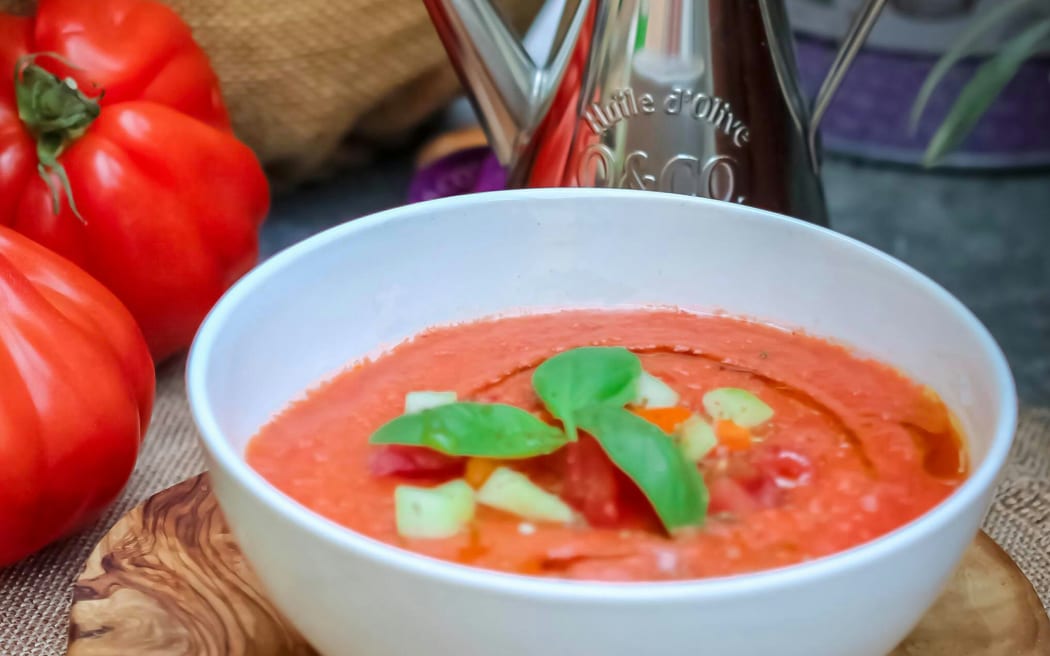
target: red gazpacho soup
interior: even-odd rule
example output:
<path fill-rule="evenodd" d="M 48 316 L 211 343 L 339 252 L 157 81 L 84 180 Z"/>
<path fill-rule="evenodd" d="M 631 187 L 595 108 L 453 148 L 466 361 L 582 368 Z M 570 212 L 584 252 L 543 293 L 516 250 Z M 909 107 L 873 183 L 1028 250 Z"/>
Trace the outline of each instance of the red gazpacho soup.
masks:
<path fill-rule="evenodd" d="M 938 504 L 966 479 L 968 466 L 964 442 L 948 409 L 937 395 L 886 364 L 858 356 L 842 346 L 798 332 L 726 316 L 650 310 L 576 310 L 489 319 L 428 330 L 381 355 L 355 364 L 284 409 L 249 442 L 247 462 L 274 486 L 313 511 L 366 536 L 428 556 L 487 569 L 538 576 L 605 581 L 660 581 L 732 575 L 791 565 L 846 550 L 898 528 Z"/>

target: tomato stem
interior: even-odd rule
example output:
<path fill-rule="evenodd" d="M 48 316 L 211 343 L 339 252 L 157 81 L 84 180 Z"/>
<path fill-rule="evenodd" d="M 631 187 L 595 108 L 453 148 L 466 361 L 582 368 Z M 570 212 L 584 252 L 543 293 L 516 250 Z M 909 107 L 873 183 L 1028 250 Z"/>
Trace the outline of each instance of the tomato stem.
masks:
<path fill-rule="evenodd" d="M 35 63 L 42 57 L 52 58 L 72 67 L 63 57 L 54 53 L 34 53 L 18 58 L 15 69 L 15 91 L 19 117 L 37 142 L 38 171 L 51 193 L 54 213 L 60 213 L 60 193 L 64 193 L 72 212 L 79 220 L 84 221 L 76 206 L 67 174 L 59 158 L 66 148 L 84 134 L 100 112 L 101 93 L 96 97 L 89 97 L 80 90 L 72 77 L 61 79 Z"/>

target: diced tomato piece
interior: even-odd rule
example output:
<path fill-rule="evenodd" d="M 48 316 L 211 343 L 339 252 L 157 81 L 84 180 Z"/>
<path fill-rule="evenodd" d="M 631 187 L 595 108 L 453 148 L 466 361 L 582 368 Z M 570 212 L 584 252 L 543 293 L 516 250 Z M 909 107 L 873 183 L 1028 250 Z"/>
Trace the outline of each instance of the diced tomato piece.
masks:
<path fill-rule="evenodd" d="M 759 504 L 741 483 L 731 477 L 723 476 L 708 482 L 708 487 L 710 498 L 708 510 L 709 514 L 715 514 L 727 512 L 737 514 L 751 512 L 759 509 Z"/>
<path fill-rule="evenodd" d="M 465 463 L 464 458 L 447 455 L 427 448 L 401 445 L 384 445 L 374 449 L 370 454 L 368 464 L 370 472 L 376 476 L 435 477 L 454 476 L 462 473 Z"/>
<path fill-rule="evenodd" d="M 562 497 L 583 514 L 590 525 L 598 527 L 615 527 L 621 519 L 621 509 L 619 505 L 619 483 L 617 475 L 618 470 L 595 439 L 588 435 L 581 434 L 576 442 L 568 444 L 565 448 L 565 470 Z"/>
<path fill-rule="evenodd" d="M 571 505 L 581 512 L 591 526 L 605 528 L 632 528 L 660 531 L 660 523 L 651 505 L 637 485 L 612 462 L 597 441 L 589 435 L 581 434 L 578 441 L 570 444 L 564 449 L 565 457 L 562 496 Z"/>
<path fill-rule="evenodd" d="M 759 508 L 771 508 L 780 505 L 783 501 L 783 492 L 772 476 L 767 473 L 763 473 L 759 475 L 739 482 L 755 501 Z"/>
<path fill-rule="evenodd" d="M 667 433 L 673 433 L 677 428 L 681 424 L 692 416 L 692 411 L 685 407 L 675 406 L 677 407 L 655 408 L 630 408 L 631 412 L 657 426 Z"/>
<path fill-rule="evenodd" d="M 775 448 L 767 451 L 759 461 L 758 466 L 771 477 L 779 488 L 792 488 L 809 483 L 813 475 L 813 465 L 807 457 L 792 450 L 780 448 Z"/>
<path fill-rule="evenodd" d="M 783 503 L 784 492 L 778 484 L 774 473 L 765 467 L 768 462 L 775 462 L 762 457 L 757 465 L 746 456 L 738 455 L 730 459 L 726 474 L 707 481 L 710 497 L 709 513 L 725 512 L 742 513 L 775 507 Z"/>
<path fill-rule="evenodd" d="M 619 482 L 619 503 L 621 510 L 621 519 L 618 527 L 653 532 L 663 532 L 662 524 L 654 509 L 642 491 L 626 474 L 618 470 L 617 475 Z"/>

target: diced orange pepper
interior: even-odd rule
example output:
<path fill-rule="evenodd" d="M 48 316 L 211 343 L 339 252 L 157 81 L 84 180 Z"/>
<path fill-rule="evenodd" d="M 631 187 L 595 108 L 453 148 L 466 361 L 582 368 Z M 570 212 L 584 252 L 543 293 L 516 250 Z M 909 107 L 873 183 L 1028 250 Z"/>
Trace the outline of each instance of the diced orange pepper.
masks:
<path fill-rule="evenodd" d="M 749 449 L 752 444 L 752 436 L 750 432 L 747 428 L 741 426 L 730 420 L 720 420 L 716 422 L 714 427 L 716 436 L 721 444 L 730 450 L 737 451 L 741 451 Z"/>
<path fill-rule="evenodd" d="M 467 462 L 464 477 L 467 483 L 476 489 L 480 488 L 499 465 L 499 461 L 494 459 L 477 457 L 470 457 Z"/>
<path fill-rule="evenodd" d="M 688 419 L 692 416 L 692 411 L 685 407 L 675 406 L 677 407 L 655 408 L 632 408 L 631 411 L 637 415 L 661 428 L 665 433 L 671 433 L 675 431 L 679 425 Z"/>

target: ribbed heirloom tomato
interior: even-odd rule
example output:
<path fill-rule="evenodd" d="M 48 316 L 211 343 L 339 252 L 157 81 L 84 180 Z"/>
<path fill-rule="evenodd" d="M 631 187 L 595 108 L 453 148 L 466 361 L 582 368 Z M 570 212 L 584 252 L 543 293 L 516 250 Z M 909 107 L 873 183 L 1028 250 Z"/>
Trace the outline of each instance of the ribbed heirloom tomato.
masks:
<path fill-rule="evenodd" d="M 12 563 L 91 521 L 116 498 L 128 479 L 149 421 L 154 397 L 154 368 L 145 342 L 131 315 L 107 289 L 71 263 L 14 232 L 0 226 L 0 567 Z"/>
<path fill-rule="evenodd" d="M 98 279 L 122 300 L 139 324 L 157 361 L 187 346 L 204 315 L 227 288 L 257 261 L 257 230 L 269 207 L 269 187 L 255 155 L 233 136 L 214 72 L 185 24 L 171 9 L 151 0 L 40 0 L 35 18 L 0 15 L 0 221 L 70 259 Z"/>

